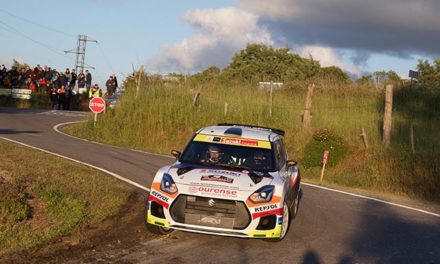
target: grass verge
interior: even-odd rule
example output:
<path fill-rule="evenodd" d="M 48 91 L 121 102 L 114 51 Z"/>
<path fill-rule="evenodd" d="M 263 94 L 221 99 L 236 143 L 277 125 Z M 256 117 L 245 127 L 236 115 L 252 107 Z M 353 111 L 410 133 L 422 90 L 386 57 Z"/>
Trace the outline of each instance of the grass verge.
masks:
<path fill-rule="evenodd" d="M 125 82 L 126 93 L 116 107 L 99 116 L 95 127 L 92 118 L 85 123 L 65 128 L 65 132 L 87 139 L 114 145 L 166 154 L 172 149 L 181 150 L 194 132 L 201 127 L 223 122 L 251 124 L 280 128 L 286 131 L 286 143 L 290 157 L 300 161 L 310 159 L 321 161 L 323 149 L 315 149 L 312 153 L 306 149 L 315 133 L 323 130 L 329 131 L 344 142 L 343 153 L 339 154 L 340 160 L 326 171 L 324 179 L 328 183 L 393 193 L 432 201 L 440 202 L 440 196 L 436 188 L 440 183 L 440 142 L 438 133 L 440 126 L 438 98 L 435 94 L 401 88 L 395 89 L 391 146 L 388 150 L 382 143 L 382 125 L 384 102 L 384 91 L 373 87 L 365 87 L 353 84 L 339 87 L 323 84 L 317 85 L 313 96 L 312 111 L 312 127 L 308 129 L 301 128 L 301 117 L 307 90 L 300 86 L 281 89 L 274 92 L 273 103 L 273 115 L 269 116 L 269 91 L 248 85 L 209 83 L 200 84 L 188 82 L 173 83 L 165 82 L 151 82 L 147 80 L 136 97 L 136 85 L 132 82 Z M 311 179 L 319 178 L 320 167 L 315 164 L 313 168 L 303 168 L 303 177 Z M 412 122 L 414 131 L 415 152 L 411 151 L 409 129 Z M 360 135 L 363 128 L 367 136 L 369 148 L 365 147 Z M 197 92 L 201 93 L 197 106 L 193 106 L 193 98 Z M 330 150 L 329 160 L 335 157 L 335 153 Z"/>
<path fill-rule="evenodd" d="M 95 226 L 108 217 L 116 214 L 127 200 L 131 192 L 130 188 L 113 178 L 105 177 L 101 173 L 83 166 L 40 152 L 8 143 L 0 142 L 0 258 L 5 255 L 36 248 L 63 236 L 71 235 L 73 240 L 80 237 L 82 228 Z"/>

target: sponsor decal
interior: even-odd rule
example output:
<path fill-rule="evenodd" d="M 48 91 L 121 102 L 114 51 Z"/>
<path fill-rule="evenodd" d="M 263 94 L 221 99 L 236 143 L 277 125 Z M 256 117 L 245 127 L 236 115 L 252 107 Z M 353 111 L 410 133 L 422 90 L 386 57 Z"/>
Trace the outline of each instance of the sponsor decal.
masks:
<path fill-rule="evenodd" d="M 209 181 L 220 182 L 229 183 L 233 183 L 233 180 L 234 179 L 219 175 L 206 175 L 201 177 L 201 181 Z"/>
<path fill-rule="evenodd" d="M 271 149 L 271 145 L 269 141 L 256 140 L 250 139 L 235 138 L 229 137 L 212 136 L 210 135 L 198 134 L 194 139 L 194 141 L 203 142 L 212 142 L 222 144 L 233 145 L 237 145 L 249 147 L 258 147 L 262 148 Z"/>
<path fill-rule="evenodd" d="M 168 203 L 169 199 L 169 198 L 164 195 L 163 195 L 159 193 L 154 190 L 151 192 L 151 196 L 152 195 L 158 198 L 163 201 Z"/>
<path fill-rule="evenodd" d="M 224 170 L 206 169 L 202 169 L 201 168 L 200 173 L 219 174 L 223 175 L 232 176 L 238 177 L 242 175 L 241 174 L 237 172 L 233 171 Z"/>
<path fill-rule="evenodd" d="M 215 225 L 220 225 L 221 223 L 221 219 L 219 218 L 212 217 L 208 216 L 204 216 L 206 217 L 203 217 L 199 220 L 200 222 L 201 223 Z"/>
<path fill-rule="evenodd" d="M 270 211 L 257 212 L 253 214 L 252 215 L 252 219 L 255 219 L 259 217 L 270 215 L 275 215 L 282 216 L 283 214 L 283 209 L 281 208 L 277 208 L 279 209 L 268 210 Z"/>
<path fill-rule="evenodd" d="M 266 205 L 259 207 L 257 207 L 253 210 L 256 212 L 261 212 L 269 210 L 277 209 L 278 207 L 278 205 L 276 204 L 272 204 L 268 205 Z"/>
<path fill-rule="evenodd" d="M 191 193 L 197 193 L 198 191 L 198 186 L 191 186 L 188 188 L 188 192 Z"/>
<path fill-rule="evenodd" d="M 193 186 L 189 187 L 189 192 L 194 193 L 199 193 L 207 195 L 222 197 L 236 197 L 237 195 L 237 191 L 233 190 L 224 189 L 220 188 L 216 188 L 210 187 L 200 186 L 194 187 L 196 186 Z"/>
<path fill-rule="evenodd" d="M 254 140 L 235 139 L 232 138 L 221 138 L 221 141 L 219 142 L 226 144 L 240 145 L 249 146 L 258 147 L 258 141 Z"/>

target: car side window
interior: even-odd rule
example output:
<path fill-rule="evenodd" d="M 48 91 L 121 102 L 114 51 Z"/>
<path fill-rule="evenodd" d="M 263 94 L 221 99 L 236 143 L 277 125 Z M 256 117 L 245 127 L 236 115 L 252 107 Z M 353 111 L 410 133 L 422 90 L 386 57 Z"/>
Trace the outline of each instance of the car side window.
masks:
<path fill-rule="evenodd" d="M 284 145 L 281 140 L 278 140 L 274 142 L 273 147 L 274 145 L 274 150 L 275 158 L 277 165 L 277 169 L 281 169 L 285 164 L 286 160 L 286 156 L 285 152 Z"/>

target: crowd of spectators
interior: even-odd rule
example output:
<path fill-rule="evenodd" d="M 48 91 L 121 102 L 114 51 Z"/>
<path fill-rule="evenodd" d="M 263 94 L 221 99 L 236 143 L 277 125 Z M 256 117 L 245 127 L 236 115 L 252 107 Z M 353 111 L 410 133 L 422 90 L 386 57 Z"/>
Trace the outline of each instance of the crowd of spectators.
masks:
<path fill-rule="evenodd" d="M 43 67 L 39 65 L 33 68 L 26 65 L 18 69 L 15 65 L 8 69 L 5 65 L 1 65 L 0 70 L 0 88 L 12 88 L 29 89 L 35 93 L 44 94 L 48 94 L 52 105 L 52 109 L 65 110 L 69 109 L 72 96 L 78 94 L 90 97 L 102 96 L 102 92 L 97 83 L 92 88 L 92 75 L 87 69 L 84 73 L 81 69 L 78 73 L 68 68 L 64 71 L 58 71 L 47 66 Z M 110 96 L 115 92 L 118 86 L 116 76 L 112 75 L 106 82 L 107 90 L 107 95 Z M 99 92 L 96 92 L 98 88 Z"/>

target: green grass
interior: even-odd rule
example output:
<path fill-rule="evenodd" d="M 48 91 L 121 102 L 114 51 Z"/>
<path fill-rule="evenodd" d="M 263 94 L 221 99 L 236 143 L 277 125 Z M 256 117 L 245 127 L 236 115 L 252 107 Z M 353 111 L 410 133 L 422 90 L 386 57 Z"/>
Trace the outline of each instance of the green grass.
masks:
<path fill-rule="evenodd" d="M 75 237 L 81 237 L 81 227 L 99 225 L 104 219 L 117 213 L 127 200 L 130 193 L 130 189 L 115 179 L 109 178 L 96 171 L 64 160 L 53 156 L 7 143 L 0 142 L 0 256 L 41 246 L 57 238 L 68 235 Z"/>
<path fill-rule="evenodd" d="M 440 201 L 440 196 L 433 186 L 440 186 L 439 168 L 439 136 L 440 122 L 438 118 L 440 111 L 435 105 L 435 100 L 419 91 L 396 90 L 393 118 L 393 129 L 391 149 L 385 149 L 382 144 L 381 136 L 384 101 L 384 91 L 367 86 L 347 85 L 342 87 L 329 83 L 318 83 L 314 93 L 312 107 L 312 128 L 306 129 L 301 128 L 301 115 L 304 105 L 306 90 L 304 86 L 289 87 L 274 92 L 273 105 L 273 115 L 269 117 L 269 92 L 249 85 L 227 85 L 216 83 L 197 84 L 189 82 L 173 83 L 150 82 L 143 85 L 137 98 L 135 85 L 129 80 L 126 85 L 126 93 L 117 108 L 99 116 L 96 128 L 91 119 L 86 123 L 66 128 L 66 132 L 85 138 L 106 143 L 165 154 L 169 154 L 171 149 L 181 150 L 195 130 L 204 126 L 224 122 L 255 124 L 280 128 L 286 131 L 286 142 L 290 156 L 300 161 L 311 153 L 305 153 L 305 148 L 312 139 L 313 132 L 320 129 L 330 130 L 346 142 L 348 155 L 332 168 L 326 171 L 325 181 L 347 186 L 365 188 L 402 194 L 431 200 Z M 417 109 L 416 136 L 417 152 L 413 155 L 408 148 L 409 140 L 406 127 L 414 114 L 413 108 Z M 313 179 L 319 178 L 320 167 L 303 168 L 303 177 Z M 366 150 L 360 137 L 361 129 L 365 128 L 370 148 Z M 195 92 L 201 93 L 198 107 L 194 107 L 192 103 Z M 225 103 L 228 103 L 228 113 L 224 113 Z"/>

